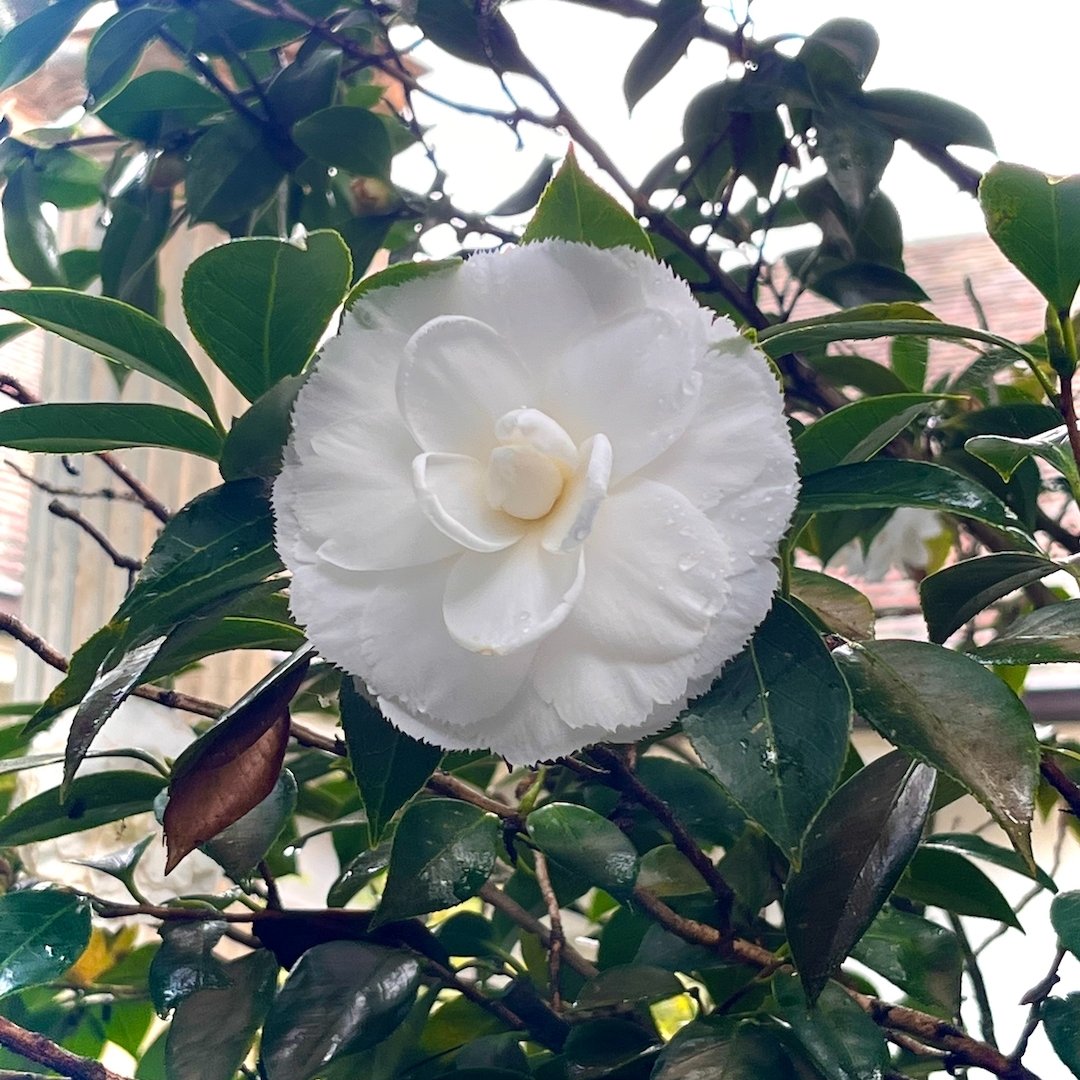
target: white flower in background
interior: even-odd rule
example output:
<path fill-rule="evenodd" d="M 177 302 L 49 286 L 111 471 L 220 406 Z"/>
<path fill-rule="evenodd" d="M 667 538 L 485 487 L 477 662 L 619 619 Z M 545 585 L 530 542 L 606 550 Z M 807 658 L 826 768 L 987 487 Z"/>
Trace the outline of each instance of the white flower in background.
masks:
<path fill-rule="evenodd" d="M 165 854 L 162 831 L 153 814 L 148 812 L 101 826 L 18 848 L 28 872 L 41 879 L 57 882 L 117 903 L 131 903 L 132 897 L 120 880 L 100 871 L 78 864 L 76 860 L 99 860 L 129 847 L 150 833 L 155 836 L 140 859 L 135 874 L 136 887 L 152 902 L 159 903 L 178 895 L 215 892 L 222 881 L 222 870 L 207 856 L 196 850 L 169 875 L 164 876 Z M 92 752 L 138 748 L 161 760 L 177 758 L 196 735 L 177 711 L 140 698 L 128 698 L 109 719 L 93 742 Z M 13 801 L 13 806 L 60 785 L 62 778 L 62 765 L 56 764 L 18 772 Z M 28 754 L 63 753 L 73 710 L 60 715 L 52 726 L 31 739 Z M 95 757 L 84 760 L 77 776 L 113 771 L 154 772 L 147 763 L 128 757 Z"/>
<path fill-rule="evenodd" d="M 778 577 L 773 560 L 794 506 L 798 480 L 779 387 L 765 359 L 729 322 L 698 306 L 686 285 L 659 263 L 638 252 L 551 241 L 470 258 L 464 265 L 361 296 L 299 394 L 284 468 L 274 490 L 278 550 L 292 573 L 291 609 L 321 654 L 368 684 L 389 719 L 409 734 L 449 748 L 489 748 L 517 764 L 552 758 L 601 740 L 628 740 L 660 730 L 739 651 L 767 612 Z"/>
<path fill-rule="evenodd" d="M 910 570 L 926 570 L 933 554 L 929 544 L 941 536 L 945 528 L 941 517 L 934 511 L 918 508 L 904 507 L 895 511 L 874 537 L 866 551 L 858 540 L 847 543 L 830 559 L 830 564 L 844 569 L 849 575 L 871 582 L 882 581 L 892 567 Z"/>

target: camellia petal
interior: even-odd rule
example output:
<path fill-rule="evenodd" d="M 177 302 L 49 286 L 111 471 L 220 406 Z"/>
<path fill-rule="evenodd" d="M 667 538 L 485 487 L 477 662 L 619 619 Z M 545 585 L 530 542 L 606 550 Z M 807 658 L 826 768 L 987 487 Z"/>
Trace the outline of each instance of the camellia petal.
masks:
<path fill-rule="evenodd" d="M 548 241 L 472 257 L 454 269 L 366 294 L 345 317 L 341 333 L 317 361 L 297 400 L 292 437 L 274 495 L 279 551 L 292 574 L 292 611 L 322 654 L 366 684 L 390 720 L 411 734 L 454 749 L 488 748 L 519 764 L 564 755 L 600 739 L 630 740 L 661 729 L 739 651 L 768 611 L 779 574 L 773 561 L 794 506 L 798 478 L 779 387 L 764 356 L 728 322 L 703 309 L 670 270 L 640 252 Z"/>

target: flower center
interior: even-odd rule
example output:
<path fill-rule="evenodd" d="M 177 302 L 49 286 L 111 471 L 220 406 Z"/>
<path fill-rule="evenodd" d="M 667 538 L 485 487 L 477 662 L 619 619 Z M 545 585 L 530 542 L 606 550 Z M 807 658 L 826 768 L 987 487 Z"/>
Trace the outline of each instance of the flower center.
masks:
<path fill-rule="evenodd" d="M 499 442 L 489 456 L 485 489 L 486 498 L 491 507 L 523 520 L 535 520 L 545 517 L 553 508 L 563 491 L 567 477 L 577 464 L 577 451 L 572 441 L 559 424 L 539 410 L 523 408 L 508 412 L 495 423 L 495 435 Z"/>

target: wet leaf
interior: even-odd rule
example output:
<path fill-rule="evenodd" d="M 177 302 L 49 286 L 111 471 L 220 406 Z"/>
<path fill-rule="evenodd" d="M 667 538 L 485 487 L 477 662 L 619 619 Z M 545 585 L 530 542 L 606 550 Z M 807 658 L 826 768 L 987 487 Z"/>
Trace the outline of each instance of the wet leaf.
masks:
<path fill-rule="evenodd" d="M 208 988 L 225 989 L 231 985 L 223 964 L 213 952 L 227 925 L 220 920 L 206 919 L 187 922 L 165 922 L 158 928 L 163 943 L 152 958 L 147 981 L 152 1001 L 159 1016 L 165 1018 L 171 1010 L 195 993 Z"/>
<path fill-rule="evenodd" d="M 602 1009 L 630 1005 L 644 1005 L 685 993 L 685 987 L 672 972 L 656 967 L 630 964 L 612 967 L 588 980 L 579 992 L 576 1004 L 578 1010 Z"/>
<path fill-rule="evenodd" d="M 919 585 L 920 597 L 931 641 L 941 643 L 982 610 L 999 599 L 1060 569 L 1058 564 L 1042 556 L 1020 552 L 1001 552 L 956 563 L 926 577 Z"/>
<path fill-rule="evenodd" d="M 1018 619 L 987 644 L 967 649 L 968 655 L 985 664 L 998 665 L 1021 665 L 1080 661 L 1080 600 L 1068 600 L 1032 612 Z"/>
<path fill-rule="evenodd" d="M 649 1080 L 773 1080 L 799 1080 L 800 1076 L 784 1046 L 783 1034 L 779 1026 L 753 1022 L 745 1022 L 735 1027 L 696 1020 L 682 1028 L 660 1053 Z"/>
<path fill-rule="evenodd" d="M 311 655 L 306 651 L 285 661 L 222 716 L 219 722 L 190 746 L 175 761 L 169 786 L 169 800 L 163 819 L 168 855 L 166 873 L 170 872 L 184 856 L 244 816 L 270 794 L 278 780 L 289 736 L 289 705 L 303 681 Z"/>
<path fill-rule="evenodd" d="M 957 852 L 943 848 L 920 848 L 897 885 L 896 892 L 910 900 L 938 907 L 956 914 L 989 919 L 1020 929 L 1020 923 L 1008 902 L 996 885 L 979 869 Z"/>
<path fill-rule="evenodd" d="M 703 25 L 705 13 L 700 0 L 662 0 L 655 11 L 656 27 L 631 60 L 623 82 L 623 91 L 628 107 L 631 111 L 638 101 L 663 79 L 683 55 Z"/>
<path fill-rule="evenodd" d="M 23 988 L 49 982 L 62 976 L 78 959 L 90 940 L 91 925 L 89 904 L 83 897 L 58 889 L 10 892 L 0 897 L 0 997 Z"/>
<path fill-rule="evenodd" d="M 377 177 L 388 180 L 392 151 L 387 129 L 377 116 L 368 109 L 349 105 L 334 105 L 311 114 L 295 124 L 292 131 L 293 140 L 310 157 L 326 165 L 342 169 L 354 175 Z"/>
<path fill-rule="evenodd" d="M 923 843 L 923 847 L 929 849 L 937 848 L 955 851 L 1009 870 L 1036 881 L 1042 887 L 1052 892 L 1057 892 L 1057 888 L 1051 877 L 1041 868 L 1031 866 L 1014 850 L 991 843 L 979 835 L 963 833 L 937 833 L 928 837 Z"/>
<path fill-rule="evenodd" d="M 99 118 L 113 131 L 154 145 L 165 137 L 196 126 L 204 119 L 226 107 L 224 100 L 211 90 L 186 74 L 170 70 L 151 70 L 133 80 L 96 112 Z"/>
<path fill-rule="evenodd" d="M 709 891 L 709 887 L 697 870 L 681 852 L 672 845 L 659 845 L 641 856 L 637 885 L 658 897 L 688 895 Z"/>
<path fill-rule="evenodd" d="M 856 710 L 893 743 L 963 784 L 991 812 L 1025 860 L 1033 863 L 1030 839 L 1034 792 L 1038 780 L 1039 748 L 1027 710 L 1008 686 L 976 662 L 936 645 L 911 641 L 894 640 L 845 645 L 832 653 L 852 688 Z"/>
<path fill-rule="evenodd" d="M 861 770 L 838 789 L 814 821 L 804 843 L 802 867 L 790 876 L 784 893 L 784 911 L 789 943 L 808 1000 L 812 1005 L 831 976 L 847 956 L 883 906 L 916 849 L 931 806 L 935 780 L 934 770 L 895 751 Z"/>
<path fill-rule="evenodd" d="M 638 856 L 633 844 L 616 825 L 587 807 L 566 803 L 547 803 L 528 815 L 527 824 L 529 835 L 535 844 L 556 867 L 617 897 L 626 897 L 633 888 L 639 869 Z"/>
<path fill-rule="evenodd" d="M 366 943 L 337 942 L 314 946 L 302 956 L 272 1004 L 263 1032 L 261 1058 L 268 1080 L 308 1080 L 320 1074 L 327 1063 L 340 1055 L 360 1050 L 382 1041 L 404 1021 L 420 984 L 420 965 L 412 954 Z"/>
<path fill-rule="evenodd" d="M 800 601 L 818 617 L 828 630 L 852 640 L 866 640 L 874 637 L 875 614 L 871 602 L 862 592 L 830 575 L 793 566 L 790 577 L 791 596 Z"/>
<path fill-rule="evenodd" d="M 442 749 L 411 738 L 389 723 L 372 703 L 360 694 L 351 680 L 345 679 L 340 694 L 341 714 L 350 763 L 366 812 L 371 842 L 376 844 L 383 836 L 387 826 L 395 813 L 423 788 L 442 758 Z"/>
<path fill-rule="evenodd" d="M 389 871 L 382 899 L 374 921 L 377 925 L 451 907 L 475 895 L 486 881 L 494 867 L 499 834 L 499 819 L 471 805 L 448 799 L 429 799 L 414 804 L 406 810 L 396 829 Z"/>
<path fill-rule="evenodd" d="M 682 725 L 707 770 L 751 819 L 757 822 L 790 857 L 797 861 L 804 831 L 834 787 L 846 758 L 851 706 L 848 688 L 816 631 L 789 605 L 779 599 L 745 651 L 727 666 L 709 692 L 693 704 Z"/>

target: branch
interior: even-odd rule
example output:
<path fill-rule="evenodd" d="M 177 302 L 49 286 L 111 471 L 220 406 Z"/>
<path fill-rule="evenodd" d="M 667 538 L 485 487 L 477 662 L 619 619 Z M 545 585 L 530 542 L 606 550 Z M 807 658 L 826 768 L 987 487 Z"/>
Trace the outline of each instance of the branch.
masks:
<path fill-rule="evenodd" d="M 40 1034 L 28 1030 L 0 1016 L 0 1044 L 22 1057 L 53 1069 L 71 1080 L 128 1080 L 119 1074 L 113 1072 L 100 1063 L 71 1053 Z"/>
<path fill-rule="evenodd" d="M 560 906 L 552 885 L 545 854 L 536 848 L 533 853 L 537 882 L 548 913 L 550 927 L 548 947 L 548 967 L 550 1000 L 554 1012 L 561 1012 L 562 1002 L 559 982 L 561 955 L 566 946 L 566 941 L 562 924 Z"/>
<path fill-rule="evenodd" d="M 958 942 L 973 990 L 978 1011 L 981 1032 L 984 1041 L 996 1049 L 998 1045 L 994 1027 L 993 1016 L 986 985 L 978 960 L 959 916 L 949 911 L 948 916 L 949 924 Z"/>
<path fill-rule="evenodd" d="M 1028 1042 L 1041 1020 L 1041 1012 L 1043 1004 L 1060 978 L 1058 970 L 1066 955 L 1066 949 L 1059 947 L 1046 976 L 1023 996 L 1020 1003 L 1030 1005 L 1028 1018 L 1010 1058 L 1018 1063 L 1027 1049 Z"/>
<path fill-rule="evenodd" d="M 1056 790 L 1075 817 L 1080 818 L 1080 787 L 1057 763 L 1054 755 L 1050 752 L 1045 752 L 1042 757 L 1040 763 L 1040 772 L 1044 779 Z"/>
<path fill-rule="evenodd" d="M 496 815 L 511 824 L 519 820 L 519 815 L 517 810 L 485 795 L 467 783 L 445 772 L 436 771 L 427 783 L 428 789 L 435 793 L 464 801 Z"/>
<path fill-rule="evenodd" d="M 102 499 L 108 501 L 140 502 L 131 492 L 119 492 L 111 488 L 103 488 L 95 490 L 88 490 L 72 487 L 64 487 L 52 484 L 25 471 L 15 461 L 5 460 L 4 464 L 20 478 L 45 494 L 72 498 L 91 499 Z"/>
<path fill-rule="evenodd" d="M 142 569 L 143 563 L 139 560 L 120 553 L 100 530 L 77 511 L 68 507 L 57 499 L 53 499 L 48 506 L 49 512 L 62 519 L 72 521 L 94 541 L 118 568 L 127 570 L 129 574 L 136 573 Z"/>

